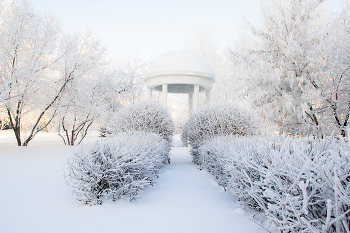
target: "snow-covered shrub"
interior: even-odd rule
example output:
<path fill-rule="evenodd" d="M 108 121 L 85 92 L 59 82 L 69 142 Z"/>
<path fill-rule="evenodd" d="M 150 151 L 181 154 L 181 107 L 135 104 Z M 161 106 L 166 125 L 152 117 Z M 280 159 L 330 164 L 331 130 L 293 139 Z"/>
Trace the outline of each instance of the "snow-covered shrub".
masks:
<path fill-rule="evenodd" d="M 172 120 L 169 112 L 167 108 L 160 104 L 155 102 L 148 101 L 127 105 L 119 111 L 113 114 L 110 119 L 105 128 L 106 136 L 112 136 L 118 133 L 123 132 L 139 131 L 156 133 L 166 140 L 169 148 L 169 151 L 172 144 L 172 139 L 174 134 L 175 128 L 174 124 Z"/>
<path fill-rule="evenodd" d="M 329 137 L 324 139 L 319 139 L 312 137 L 303 138 L 297 141 L 291 141 L 277 138 L 273 140 L 260 138 L 232 137 L 219 137 L 208 141 L 198 149 L 202 156 L 201 166 L 211 173 L 216 179 L 221 184 L 241 201 L 264 212 L 267 218 L 273 221 L 281 232 L 349 232 L 350 216 L 350 148 L 343 138 L 337 139 Z"/>
<path fill-rule="evenodd" d="M 199 161 L 197 149 L 205 140 L 218 136 L 231 135 L 254 135 L 259 132 L 257 119 L 246 110 L 227 104 L 222 104 L 220 105 L 212 106 L 203 108 L 197 111 L 188 119 L 183 127 L 183 131 L 181 137 L 184 145 L 190 144 L 192 150 L 193 162 L 198 163 Z"/>
<path fill-rule="evenodd" d="M 259 172 L 247 166 L 247 161 L 261 164 L 268 155 L 271 149 L 268 143 L 268 141 L 263 138 L 258 137 L 252 138 L 242 137 L 234 135 L 222 136 L 207 140 L 199 147 L 198 151 L 200 155 L 198 163 L 213 176 L 218 183 L 238 197 L 238 200 L 252 207 L 260 209 L 258 203 L 251 197 L 249 192 L 250 182 L 254 182 L 260 180 L 260 176 Z"/>
<path fill-rule="evenodd" d="M 94 143 L 82 145 L 75 150 L 73 156 L 69 158 L 68 163 L 67 183 L 71 188 L 77 199 L 85 204 L 101 204 L 104 200 L 109 199 L 115 200 L 122 198 L 128 198 L 132 199 L 146 187 L 153 184 L 158 172 L 164 164 L 166 156 L 168 152 L 167 142 L 158 135 L 153 133 L 137 132 L 131 133 L 121 133 L 113 137 L 102 139 Z"/>
<path fill-rule="evenodd" d="M 265 212 L 268 217 L 275 222 L 283 232 L 311 232 L 315 231 L 332 232 L 349 232 L 350 220 L 350 154 L 349 148 L 342 138 L 340 140 L 332 138 L 320 139 L 309 137 L 296 142 L 285 143 L 278 151 L 271 156 L 271 165 L 266 168 L 257 164 L 252 164 L 255 170 L 259 170 L 262 177 L 261 184 L 261 194 L 255 198 L 259 203 L 265 200 L 267 204 Z"/>

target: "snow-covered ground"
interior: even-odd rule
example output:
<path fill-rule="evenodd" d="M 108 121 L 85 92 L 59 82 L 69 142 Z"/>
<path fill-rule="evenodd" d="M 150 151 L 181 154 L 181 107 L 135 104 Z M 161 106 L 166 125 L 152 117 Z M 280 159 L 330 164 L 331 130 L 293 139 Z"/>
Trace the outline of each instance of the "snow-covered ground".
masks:
<path fill-rule="evenodd" d="M 71 155 L 73 149 L 65 145 L 55 133 L 40 133 L 28 147 L 17 147 L 12 131 L 2 131 L 0 135 L 0 232 L 6 233 L 13 232 L 47 233 L 58 232 L 148 232 L 156 233 L 161 232 L 198 232 L 202 233 L 223 232 L 248 233 L 268 232 L 249 219 L 253 218 L 251 214 L 247 214 L 239 205 L 233 201 L 233 197 L 214 182 L 204 171 L 200 171 L 197 166 L 192 163 L 187 147 L 180 147 L 179 136 L 177 135 L 175 143 L 178 147 L 173 147 L 171 154 L 171 164 L 165 166 L 156 184 L 146 190 L 134 201 L 122 200 L 116 202 L 108 201 L 96 206 L 86 206 L 75 200 L 65 182 L 64 175 L 64 169 L 67 157 Z M 97 133 L 90 135 L 87 141 L 96 139 Z"/>

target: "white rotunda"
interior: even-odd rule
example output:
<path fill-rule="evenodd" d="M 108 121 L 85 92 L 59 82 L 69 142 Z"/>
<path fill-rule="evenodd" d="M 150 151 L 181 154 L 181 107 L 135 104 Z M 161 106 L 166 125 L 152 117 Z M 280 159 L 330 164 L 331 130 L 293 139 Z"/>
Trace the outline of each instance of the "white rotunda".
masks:
<path fill-rule="evenodd" d="M 153 90 L 162 92 L 162 101 L 165 106 L 167 106 L 167 93 L 185 93 L 189 94 L 189 115 L 199 107 L 199 92 L 206 92 L 206 103 L 210 104 L 210 90 L 212 89 L 212 85 L 215 81 L 215 74 L 212 68 L 200 57 L 190 52 L 184 51 L 171 51 L 163 54 L 156 58 L 149 68 L 145 75 L 145 82 L 147 83 L 148 93 L 148 99 L 152 99 L 152 92 Z"/>

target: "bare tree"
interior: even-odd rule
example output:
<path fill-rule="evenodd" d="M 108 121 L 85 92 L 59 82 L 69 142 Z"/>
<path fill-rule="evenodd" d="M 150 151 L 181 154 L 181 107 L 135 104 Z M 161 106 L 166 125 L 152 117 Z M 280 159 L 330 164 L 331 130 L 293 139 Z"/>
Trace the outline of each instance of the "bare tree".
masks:
<path fill-rule="evenodd" d="M 66 145 L 74 145 L 79 138 L 78 145 L 85 137 L 88 130 L 98 116 L 104 111 L 98 86 L 104 73 L 106 67 L 105 54 L 105 49 L 100 45 L 99 41 L 93 38 L 90 32 L 80 35 L 69 36 L 64 39 L 61 44 L 63 51 L 70 51 L 62 57 L 60 64 L 59 72 L 63 79 L 73 78 L 66 86 L 65 91 L 62 95 L 59 105 L 59 122 L 58 133 L 62 138 Z"/>
<path fill-rule="evenodd" d="M 289 0 L 282 2 L 273 0 L 261 2 L 261 17 L 262 27 L 258 29 L 246 21 L 249 32 L 249 42 L 246 48 L 237 47 L 231 51 L 233 62 L 237 64 L 244 73 L 246 84 L 243 89 L 252 100 L 255 107 L 261 110 L 261 115 L 280 126 L 281 132 L 291 134 L 307 134 L 311 133 L 324 134 L 320 119 L 319 111 L 320 94 L 313 86 L 310 79 L 322 82 L 325 77 L 320 74 L 317 60 L 322 59 L 324 40 L 326 36 L 324 17 L 322 6 L 323 0 L 309 0 L 305 1 Z"/>
<path fill-rule="evenodd" d="M 213 28 L 205 21 L 200 21 L 194 25 L 192 30 L 186 39 L 183 44 L 183 48 L 187 51 L 193 52 L 202 58 L 212 67 L 215 72 L 215 81 L 211 95 L 212 102 L 236 102 L 239 98 L 238 93 L 236 89 L 237 88 L 238 76 L 237 69 L 235 69 L 229 59 L 227 58 L 225 50 L 219 46 L 218 40 L 218 36 Z"/>
<path fill-rule="evenodd" d="M 113 71 L 111 76 L 113 76 L 117 81 L 119 88 L 117 89 L 119 93 L 118 97 L 120 102 L 124 104 L 127 103 L 134 103 L 139 102 L 145 99 L 146 87 L 144 80 L 144 75 L 150 62 L 141 59 L 135 54 L 130 55 L 122 55 L 118 57 L 112 66 Z"/>
<path fill-rule="evenodd" d="M 1 10 L 0 21 L 0 58 L 0 102 L 2 107 L 6 109 L 10 124 L 15 134 L 18 146 L 27 146 L 30 140 L 40 131 L 48 125 L 56 114 L 55 108 L 67 84 L 73 77 L 67 77 L 59 80 L 55 75 L 54 68 L 60 58 L 57 48 L 60 31 L 60 24 L 54 16 L 50 15 L 41 16 L 33 10 L 29 3 L 25 2 L 18 3 L 12 0 L 4 2 Z M 48 120 L 43 122 L 44 117 Z"/>
<path fill-rule="evenodd" d="M 349 53 L 350 49 L 350 22 L 349 18 L 350 10 L 350 6 L 349 1 L 345 1 L 343 6 L 343 10 L 339 13 L 336 16 L 329 25 L 328 34 L 329 35 L 324 42 L 326 48 L 324 58 L 319 60 L 319 66 L 324 68 L 320 71 L 328 78 L 322 81 L 322 82 L 309 75 L 309 80 L 317 91 L 318 90 L 321 94 L 323 99 L 322 106 L 322 114 L 331 119 L 335 128 L 339 130 L 342 136 L 346 136 L 346 128 L 349 124 L 350 106 L 350 57 Z"/>

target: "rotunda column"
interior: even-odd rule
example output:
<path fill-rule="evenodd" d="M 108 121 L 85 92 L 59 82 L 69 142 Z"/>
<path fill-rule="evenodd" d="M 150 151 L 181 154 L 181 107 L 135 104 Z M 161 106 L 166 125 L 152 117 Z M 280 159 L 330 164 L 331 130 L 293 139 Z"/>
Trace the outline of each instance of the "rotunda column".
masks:
<path fill-rule="evenodd" d="M 189 93 L 189 106 L 188 111 L 189 109 L 189 117 L 191 117 L 193 104 L 193 94 L 191 93 Z"/>
<path fill-rule="evenodd" d="M 167 96 L 168 88 L 168 84 L 162 84 L 162 103 L 163 103 L 166 108 L 167 106 Z"/>
<path fill-rule="evenodd" d="M 193 111 L 196 111 L 198 109 L 199 103 L 199 86 L 197 83 L 196 85 L 194 85 L 193 103 L 194 101 L 193 105 Z"/>
<path fill-rule="evenodd" d="M 152 88 L 147 88 L 148 90 L 148 100 L 151 100 L 152 98 Z"/>
<path fill-rule="evenodd" d="M 206 89 L 206 103 L 209 107 L 210 103 L 210 89 Z"/>

